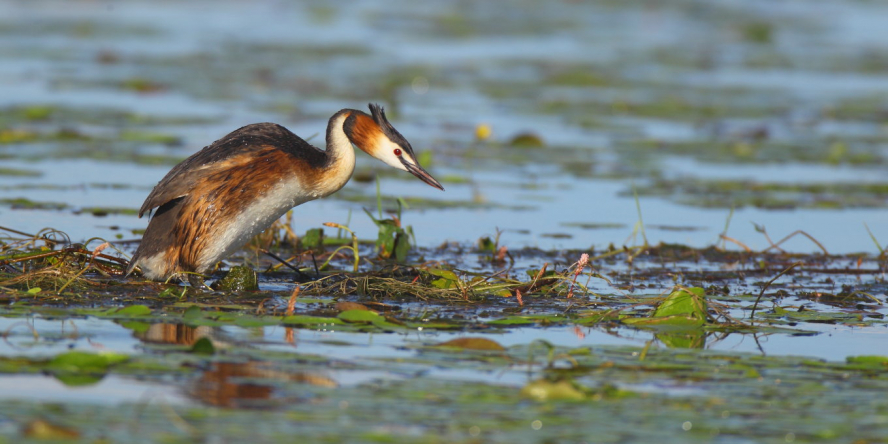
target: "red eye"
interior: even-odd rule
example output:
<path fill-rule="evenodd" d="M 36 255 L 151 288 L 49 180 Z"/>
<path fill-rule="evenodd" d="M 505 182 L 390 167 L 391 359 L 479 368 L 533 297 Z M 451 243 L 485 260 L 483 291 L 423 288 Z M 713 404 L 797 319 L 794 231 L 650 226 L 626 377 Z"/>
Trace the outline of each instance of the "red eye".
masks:
<path fill-rule="evenodd" d="M 401 149 L 396 148 L 395 150 L 394 148 L 394 154 L 399 157 L 403 154 L 402 153 Z"/>

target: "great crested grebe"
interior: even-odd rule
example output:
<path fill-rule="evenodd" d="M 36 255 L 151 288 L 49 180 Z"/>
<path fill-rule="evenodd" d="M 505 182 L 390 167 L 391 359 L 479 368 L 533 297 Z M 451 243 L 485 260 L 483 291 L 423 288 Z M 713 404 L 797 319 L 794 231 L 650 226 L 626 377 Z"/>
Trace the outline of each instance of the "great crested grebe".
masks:
<path fill-rule="evenodd" d="M 138 266 L 145 277 L 154 280 L 165 280 L 182 272 L 205 274 L 218 262 L 244 246 L 253 237 L 263 231 L 290 209 L 303 203 L 330 195 L 343 187 L 352 175 L 355 165 L 355 146 L 392 167 L 409 172 L 433 187 L 444 190 L 441 184 L 420 166 L 410 144 L 388 121 L 382 107 L 370 103 L 370 115 L 355 109 L 342 109 L 330 118 L 326 132 L 326 150 L 320 150 L 280 125 L 269 123 L 247 125 L 214 142 L 175 166 L 154 188 L 141 207 L 138 217 L 157 208 L 127 269 L 127 275 Z M 202 282 L 188 277 L 192 284 Z"/>

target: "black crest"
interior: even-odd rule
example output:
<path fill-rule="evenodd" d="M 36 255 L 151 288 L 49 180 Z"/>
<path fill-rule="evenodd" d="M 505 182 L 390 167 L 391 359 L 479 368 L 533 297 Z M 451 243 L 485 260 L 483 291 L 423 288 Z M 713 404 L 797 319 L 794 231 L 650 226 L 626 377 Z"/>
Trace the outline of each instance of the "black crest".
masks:
<path fill-rule="evenodd" d="M 377 123 L 387 137 L 392 141 L 399 145 L 413 157 L 414 153 L 410 144 L 391 124 L 387 119 L 385 115 L 384 108 L 378 104 L 370 103 L 369 106 L 373 120 Z"/>

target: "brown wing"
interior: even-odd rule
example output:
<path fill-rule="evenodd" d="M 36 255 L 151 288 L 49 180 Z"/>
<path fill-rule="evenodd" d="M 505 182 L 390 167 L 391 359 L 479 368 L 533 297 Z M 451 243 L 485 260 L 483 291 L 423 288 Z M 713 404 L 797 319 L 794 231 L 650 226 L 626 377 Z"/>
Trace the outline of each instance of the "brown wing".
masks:
<path fill-rule="evenodd" d="M 326 159 L 324 152 L 306 142 L 282 126 L 271 123 L 260 123 L 245 126 L 234 131 L 194 154 L 177 165 L 155 186 L 139 210 L 139 218 L 143 214 L 174 200 L 188 195 L 207 177 L 251 161 L 252 155 L 268 149 L 270 145 L 286 152 L 291 156 L 303 159 L 313 166 L 320 166 Z"/>

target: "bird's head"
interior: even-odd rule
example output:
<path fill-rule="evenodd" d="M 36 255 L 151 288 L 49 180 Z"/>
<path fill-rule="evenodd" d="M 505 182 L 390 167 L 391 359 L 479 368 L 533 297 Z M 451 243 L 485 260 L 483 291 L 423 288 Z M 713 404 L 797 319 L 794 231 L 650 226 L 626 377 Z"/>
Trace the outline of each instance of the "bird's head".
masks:
<path fill-rule="evenodd" d="M 428 184 L 443 191 L 442 185 L 420 166 L 410 144 L 388 121 L 382 107 L 376 104 L 369 104 L 371 115 L 355 111 L 347 120 L 346 124 L 348 137 L 356 146 L 370 155 L 395 168 L 409 172 Z"/>

